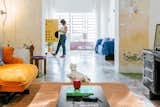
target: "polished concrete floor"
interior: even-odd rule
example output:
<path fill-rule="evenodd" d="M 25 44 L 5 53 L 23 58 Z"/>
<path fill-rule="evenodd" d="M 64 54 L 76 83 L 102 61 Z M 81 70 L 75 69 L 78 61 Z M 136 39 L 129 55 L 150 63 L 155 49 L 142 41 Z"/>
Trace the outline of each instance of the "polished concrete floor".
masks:
<path fill-rule="evenodd" d="M 147 97 L 148 95 L 148 90 L 142 85 L 142 81 L 141 80 L 137 80 L 131 79 L 120 74 L 115 72 L 114 67 L 114 62 L 112 61 L 105 61 L 104 56 L 98 55 L 96 54 L 92 51 L 84 51 L 80 50 L 82 51 L 72 51 L 64 58 L 60 58 L 60 54 L 55 57 L 53 57 L 49 52 L 47 55 L 47 74 L 44 76 L 42 72 L 40 72 L 40 77 L 35 81 L 41 81 L 41 82 L 45 81 L 58 82 L 71 82 L 71 81 L 67 76 L 70 72 L 70 63 L 77 64 L 77 71 L 82 73 L 88 76 L 91 80 L 91 82 L 120 82 L 126 84 L 129 88 L 143 99 L 149 104 L 151 103 L 148 99 Z M 153 101 L 152 103 L 153 103 L 157 106 L 155 107 L 160 107 L 159 101 Z"/>

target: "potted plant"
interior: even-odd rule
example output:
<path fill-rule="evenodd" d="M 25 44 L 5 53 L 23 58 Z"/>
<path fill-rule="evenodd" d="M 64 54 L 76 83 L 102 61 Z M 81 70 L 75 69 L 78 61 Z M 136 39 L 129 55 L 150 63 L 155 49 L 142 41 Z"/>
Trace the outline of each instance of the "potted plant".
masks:
<path fill-rule="evenodd" d="M 48 48 L 48 52 L 51 52 L 52 48 L 51 45 L 52 47 L 52 42 L 48 42 L 47 44 Z"/>

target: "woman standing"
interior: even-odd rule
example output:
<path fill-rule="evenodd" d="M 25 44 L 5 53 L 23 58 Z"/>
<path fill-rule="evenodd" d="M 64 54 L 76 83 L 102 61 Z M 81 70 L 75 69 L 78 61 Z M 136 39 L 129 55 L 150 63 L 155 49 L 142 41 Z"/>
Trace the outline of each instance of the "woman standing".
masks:
<path fill-rule="evenodd" d="M 60 22 L 62 25 L 61 29 L 57 31 L 60 33 L 60 37 L 57 48 L 55 53 L 51 54 L 54 56 L 56 56 L 59 50 L 59 49 L 61 45 L 63 49 L 63 53 L 61 57 L 64 58 L 66 54 L 66 46 L 65 48 L 66 37 L 67 29 L 66 22 L 63 18 Z"/>

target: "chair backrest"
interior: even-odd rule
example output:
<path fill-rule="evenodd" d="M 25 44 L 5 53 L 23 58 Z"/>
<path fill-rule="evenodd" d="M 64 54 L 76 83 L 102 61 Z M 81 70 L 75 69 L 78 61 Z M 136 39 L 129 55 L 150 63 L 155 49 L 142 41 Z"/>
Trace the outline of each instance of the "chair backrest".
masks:
<path fill-rule="evenodd" d="M 32 57 L 34 54 L 34 45 L 33 44 L 29 46 L 31 47 L 29 48 L 30 52 L 30 64 L 34 63 L 32 61 Z"/>

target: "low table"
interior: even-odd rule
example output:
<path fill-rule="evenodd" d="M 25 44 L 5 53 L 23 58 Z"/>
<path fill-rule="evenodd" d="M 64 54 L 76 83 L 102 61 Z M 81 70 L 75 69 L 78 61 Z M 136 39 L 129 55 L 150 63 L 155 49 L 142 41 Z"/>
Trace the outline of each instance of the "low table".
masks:
<path fill-rule="evenodd" d="M 99 86 L 83 86 L 86 87 L 92 87 L 92 88 L 94 95 L 95 96 L 101 101 L 96 102 L 92 102 L 76 101 L 68 101 L 66 96 L 67 90 L 70 86 L 71 88 L 71 85 L 66 86 L 68 85 L 64 86 L 62 86 L 61 89 L 59 99 L 57 105 L 57 107 L 91 107 L 91 106 L 88 105 L 92 105 L 92 107 L 105 107 L 110 107 L 108 103 L 101 87 Z"/>

